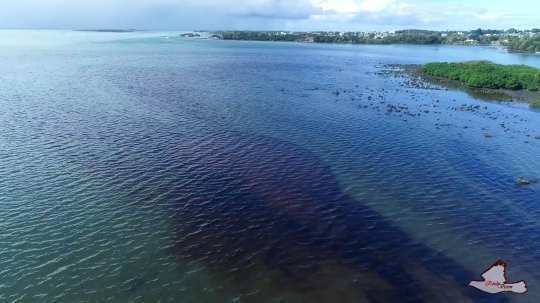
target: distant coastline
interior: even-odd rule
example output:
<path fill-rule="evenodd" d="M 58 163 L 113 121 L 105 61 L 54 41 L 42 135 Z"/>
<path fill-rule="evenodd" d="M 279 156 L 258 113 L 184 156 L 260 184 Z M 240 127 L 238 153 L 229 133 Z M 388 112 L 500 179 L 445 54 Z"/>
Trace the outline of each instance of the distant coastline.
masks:
<path fill-rule="evenodd" d="M 131 29 L 127 30 L 117 29 L 77 29 L 72 31 L 91 32 L 99 32 L 118 33 L 127 33 L 132 32 L 147 31 L 145 30 Z"/>
<path fill-rule="evenodd" d="M 414 29 L 410 30 L 386 31 L 350 32 L 323 31 L 307 32 L 279 31 L 195 31 L 198 32 L 206 32 L 212 35 L 212 39 L 227 40 L 242 40 L 249 41 L 290 42 L 327 43 L 352 44 L 410 44 L 433 45 L 485 45 L 504 46 L 513 45 L 525 40 L 532 41 L 531 44 L 535 43 L 540 40 L 540 29 L 536 29 L 520 31 L 513 29 L 505 30 L 484 30 L 480 29 L 468 31 L 441 31 L 419 30 Z M 527 51 L 539 51 L 531 47 L 527 47 Z"/>

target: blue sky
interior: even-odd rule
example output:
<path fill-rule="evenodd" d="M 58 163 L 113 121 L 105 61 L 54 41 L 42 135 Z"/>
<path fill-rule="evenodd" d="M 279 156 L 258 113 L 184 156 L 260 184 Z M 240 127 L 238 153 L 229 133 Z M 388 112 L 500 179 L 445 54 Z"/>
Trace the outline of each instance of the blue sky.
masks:
<path fill-rule="evenodd" d="M 425 0 L 129 0 L 0 0 L 0 28 L 39 28 L 62 29 L 91 28 L 138 28 L 152 30 L 238 29 L 243 30 L 336 30 L 344 31 L 381 30 L 393 30 L 412 28 L 442 30 L 487 28 L 496 29 L 516 28 L 521 29 L 540 28 L 540 1 L 524 0 L 503 1 L 493 0 L 441 0 L 437 1 Z"/>

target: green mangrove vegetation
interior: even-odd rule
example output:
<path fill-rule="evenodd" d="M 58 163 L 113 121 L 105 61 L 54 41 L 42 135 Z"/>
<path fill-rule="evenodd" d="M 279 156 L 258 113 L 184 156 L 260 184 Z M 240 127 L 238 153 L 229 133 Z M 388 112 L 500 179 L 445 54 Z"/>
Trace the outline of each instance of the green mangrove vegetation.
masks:
<path fill-rule="evenodd" d="M 469 87 L 479 88 L 521 90 L 538 91 L 540 88 L 540 69 L 523 65 L 504 65 L 498 64 L 488 61 L 469 61 L 471 62 L 449 63 L 444 62 L 442 63 L 438 62 L 425 64 L 422 68 L 423 72 L 429 75 L 441 77 L 466 83 Z"/>
<path fill-rule="evenodd" d="M 508 44 L 508 50 L 512 51 L 521 52 L 540 52 L 540 35 L 535 35 L 528 37 L 524 37 L 510 41 Z"/>

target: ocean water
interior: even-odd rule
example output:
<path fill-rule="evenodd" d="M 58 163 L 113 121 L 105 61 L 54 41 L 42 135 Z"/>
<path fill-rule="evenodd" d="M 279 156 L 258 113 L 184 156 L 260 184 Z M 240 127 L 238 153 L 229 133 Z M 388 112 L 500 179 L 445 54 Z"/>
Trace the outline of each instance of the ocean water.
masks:
<path fill-rule="evenodd" d="M 539 112 L 522 104 L 489 101 L 460 91 L 409 88 L 405 78 L 380 75 L 386 64 L 486 59 L 501 63 L 540 66 L 540 55 L 510 54 L 501 48 L 472 46 L 338 45 L 220 41 L 177 37 L 179 33 L 87 33 L 64 31 L 0 31 L 0 298 L 0 302 L 490 302 L 540 302 L 540 183 L 517 187 L 516 177 L 540 178 L 540 119 Z M 508 282 L 524 280 L 528 286 L 527 294 L 488 295 L 466 285 L 501 258 L 507 265 Z M 388 104 L 406 106 L 415 117 L 385 110 Z M 480 106 L 476 111 L 455 110 L 465 105 Z"/>

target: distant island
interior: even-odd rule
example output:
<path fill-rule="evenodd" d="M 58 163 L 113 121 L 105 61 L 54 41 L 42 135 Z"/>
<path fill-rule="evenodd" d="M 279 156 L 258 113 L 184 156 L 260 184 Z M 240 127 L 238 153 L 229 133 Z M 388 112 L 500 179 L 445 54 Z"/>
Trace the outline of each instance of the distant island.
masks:
<path fill-rule="evenodd" d="M 179 36 L 186 37 L 200 37 L 200 34 L 186 33 Z"/>
<path fill-rule="evenodd" d="M 529 30 L 519 30 L 513 29 L 503 30 L 479 29 L 466 31 L 435 31 L 414 29 L 380 32 L 381 31 L 358 32 L 329 32 L 325 31 L 307 32 L 279 31 L 195 31 L 198 32 L 206 32 L 212 34 L 213 39 L 232 40 L 265 41 L 300 42 L 323 43 L 379 44 L 440 44 L 463 45 L 502 45 L 507 46 L 522 40 L 532 39 L 534 44 L 535 39 L 540 39 L 540 29 L 536 28 Z M 536 48 L 533 49 L 528 43 L 526 49 L 529 51 L 536 51 Z"/>
<path fill-rule="evenodd" d="M 73 31 L 91 32 L 100 32 L 119 33 L 126 33 L 131 32 L 146 31 L 146 30 L 128 29 L 130 30 L 114 29 L 78 29 Z"/>

